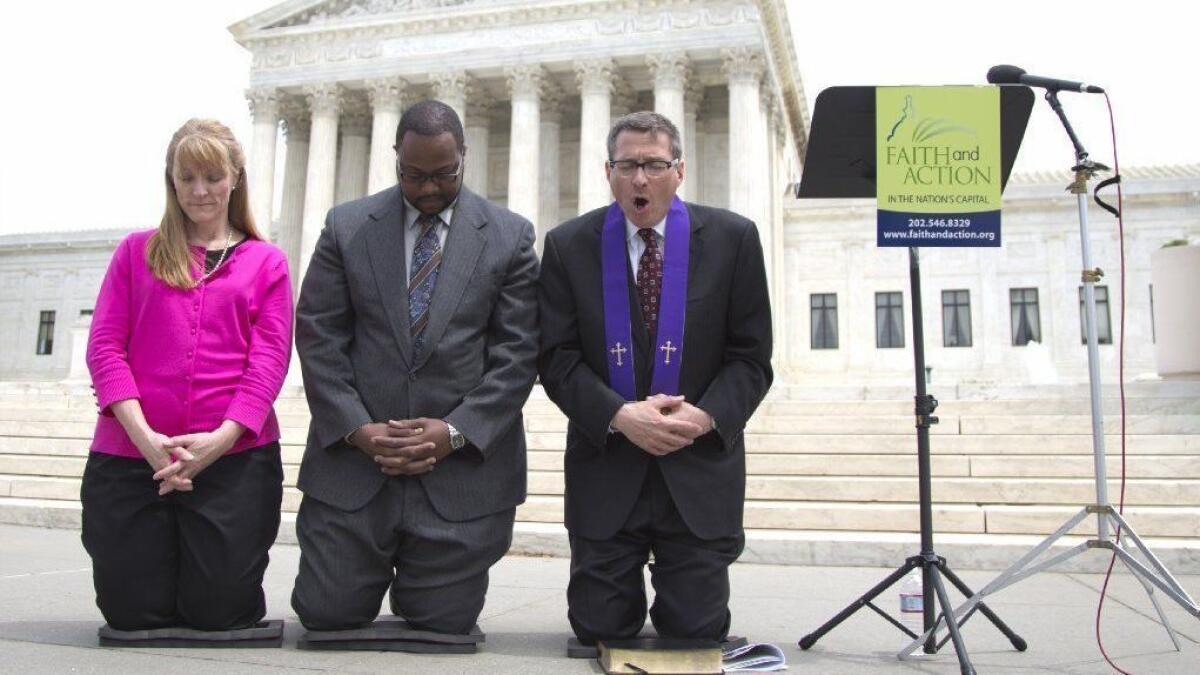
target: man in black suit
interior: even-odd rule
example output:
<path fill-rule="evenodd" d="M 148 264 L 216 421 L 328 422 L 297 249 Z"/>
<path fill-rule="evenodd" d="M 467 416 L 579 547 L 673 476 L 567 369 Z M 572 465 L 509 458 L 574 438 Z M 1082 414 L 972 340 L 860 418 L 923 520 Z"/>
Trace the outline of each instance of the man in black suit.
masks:
<path fill-rule="evenodd" d="M 743 428 L 771 385 L 771 319 L 762 248 L 753 222 L 724 210 L 683 203 L 674 196 L 685 175 L 677 127 L 661 115 L 641 111 L 618 119 L 609 133 L 607 175 L 616 202 L 559 225 L 546 236 L 539 286 L 541 333 L 538 368 L 546 392 L 570 419 L 565 460 L 566 518 L 572 553 L 567 613 L 575 633 L 583 642 L 636 637 L 648 612 L 642 570 L 653 552 L 650 570 L 657 597 L 649 615 L 660 637 L 723 639 L 730 628 L 728 568 L 745 546 L 742 519 L 745 485 Z"/>

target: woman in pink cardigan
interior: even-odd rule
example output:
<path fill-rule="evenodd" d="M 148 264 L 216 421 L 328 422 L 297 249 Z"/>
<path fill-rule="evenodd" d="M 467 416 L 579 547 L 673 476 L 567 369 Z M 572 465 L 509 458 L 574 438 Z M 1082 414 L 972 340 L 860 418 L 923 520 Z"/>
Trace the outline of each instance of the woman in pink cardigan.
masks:
<path fill-rule="evenodd" d="M 215 121 L 191 119 L 173 135 L 166 156 L 166 208 L 158 229 L 129 234 L 114 253 L 96 303 L 86 357 L 101 410 L 82 483 L 83 544 L 92 558 L 97 604 L 112 629 L 136 630 L 181 626 L 204 630 L 227 630 L 254 625 L 266 615 L 262 581 L 280 521 L 282 478 L 278 422 L 272 407 L 284 381 L 290 357 L 293 303 L 286 256 L 262 237 L 249 213 L 244 152 L 228 128 Z"/>

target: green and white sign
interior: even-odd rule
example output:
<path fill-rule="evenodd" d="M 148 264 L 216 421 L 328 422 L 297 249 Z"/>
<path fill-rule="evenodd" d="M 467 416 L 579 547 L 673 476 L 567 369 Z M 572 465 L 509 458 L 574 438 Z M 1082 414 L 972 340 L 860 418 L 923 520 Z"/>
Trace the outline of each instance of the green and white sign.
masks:
<path fill-rule="evenodd" d="M 1000 89 L 994 86 L 940 86 L 936 87 L 877 87 L 876 92 L 876 148 L 878 225 L 877 245 L 883 247 L 997 247 L 1001 245 L 1000 217 L 1001 213 Z"/>

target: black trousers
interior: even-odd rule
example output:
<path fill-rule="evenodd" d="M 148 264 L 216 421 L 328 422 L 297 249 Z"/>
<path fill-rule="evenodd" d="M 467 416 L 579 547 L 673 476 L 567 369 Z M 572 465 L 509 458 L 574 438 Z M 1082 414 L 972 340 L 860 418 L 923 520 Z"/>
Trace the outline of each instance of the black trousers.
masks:
<path fill-rule="evenodd" d="M 121 630 L 140 630 L 182 625 L 202 630 L 226 630 L 250 626 L 263 619 L 266 610 L 262 582 L 268 562 L 268 551 L 279 529 L 283 474 L 278 442 L 272 444 L 222 457 L 194 478 L 194 491 L 158 496 L 152 468 L 142 459 L 91 453 L 87 463 L 81 487 L 83 545 L 92 558 L 97 604 L 109 626 Z"/>
<path fill-rule="evenodd" d="M 731 618 L 728 606 L 730 591 L 728 569 L 744 549 L 744 533 L 707 541 L 692 534 L 676 508 L 656 462 L 651 463 L 634 509 L 620 531 L 609 540 L 591 540 L 570 534 L 572 556 L 568 596 L 568 618 L 577 637 L 584 641 L 636 638 L 645 623 L 648 607 L 643 571 L 652 552 L 655 560 L 648 566 L 656 598 L 648 613 L 659 637 L 723 640 L 728 634 Z"/>

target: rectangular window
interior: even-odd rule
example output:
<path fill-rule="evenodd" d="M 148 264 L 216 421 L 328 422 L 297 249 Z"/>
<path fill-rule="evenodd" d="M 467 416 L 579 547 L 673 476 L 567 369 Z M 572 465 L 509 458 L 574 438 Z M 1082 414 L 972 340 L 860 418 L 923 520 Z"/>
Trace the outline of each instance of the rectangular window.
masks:
<path fill-rule="evenodd" d="M 1039 307 L 1038 300 L 1038 290 L 1034 288 L 1016 288 L 1010 290 L 1010 314 L 1011 320 L 1012 342 L 1013 346 L 1023 346 L 1031 342 L 1041 342 Z"/>
<path fill-rule="evenodd" d="M 80 309 L 80 317 L 91 316 L 95 313 L 93 309 Z"/>
<path fill-rule="evenodd" d="M 904 348 L 904 325 L 902 292 L 876 292 L 876 326 L 877 348 Z"/>
<path fill-rule="evenodd" d="M 835 293 L 810 294 L 811 349 L 838 349 L 837 297 Z"/>
<path fill-rule="evenodd" d="M 1094 288 L 1096 311 L 1097 344 L 1112 344 L 1111 319 L 1109 305 L 1108 288 L 1097 284 Z M 1087 344 L 1086 317 L 1084 295 L 1084 286 L 1079 287 L 1081 338 L 1081 344 Z"/>
<path fill-rule="evenodd" d="M 55 321 L 55 311 L 41 311 L 40 316 L 38 334 L 36 355 L 50 355 L 52 352 Z"/>
<path fill-rule="evenodd" d="M 971 347 L 972 343 L 969 291 L 965 290 L 944 290 L 942 294 L 942 310 L 944 347 Z"/>

